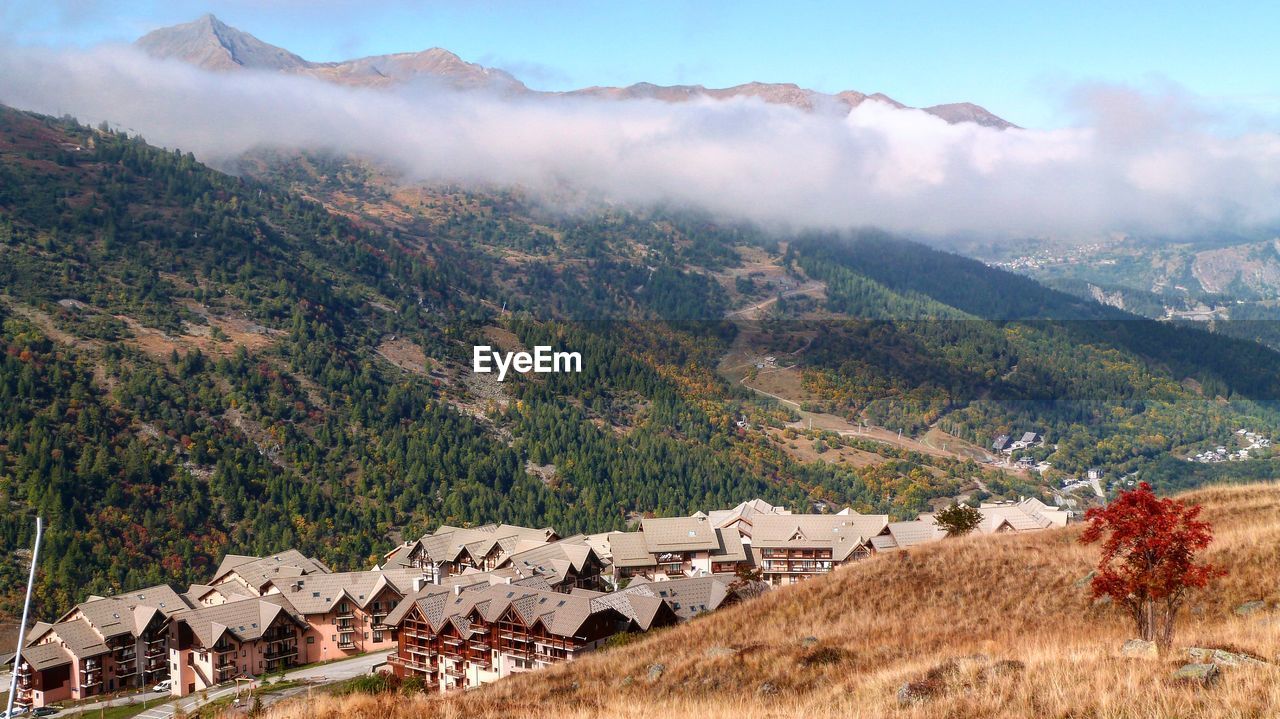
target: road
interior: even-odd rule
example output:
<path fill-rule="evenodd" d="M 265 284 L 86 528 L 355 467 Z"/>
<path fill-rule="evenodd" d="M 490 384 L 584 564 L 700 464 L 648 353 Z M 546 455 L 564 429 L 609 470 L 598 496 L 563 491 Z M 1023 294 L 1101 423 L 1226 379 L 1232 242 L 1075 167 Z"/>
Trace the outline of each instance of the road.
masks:
<path fill-rule="evenodd" d="M 329 663 L 303 667 L 284 673 L 284 679 L 296 681 L 308 681 L 310 686 L 322 685 L 346 680 L 369 673 L 375 666 L 385 661 L 389 652 L 381 651 Z M 190 715 L 200 704 L 236 694 L 237 688 L 234 684 L 218 686 L 207 691 L 207 697 L 201 697 L 199 692 L 175 701 L 170 701 L 147 710 L 137 715 L 138 719 L 171 719 L 178 708 Z M 54 716 L 61 717 L 93 716 L 100 704 L 87 704 L 70 708 Z M 275 694 L 262 695 L 265 703 L 307 691 L 309 687 L 300 687 Z M 132 696 L 132 703 L 163 699 L 168 694 L 149 692 Z M 122 703 L 113 703 L 114 707 Z"/>
<path fill-rule="evenodd" d="M 762 310 L 768 306 L 775 303 L 779 297 L 789 297 L 802 294 L 806 294 L 818 290 L 825 289 L 825 284 L 815 280 L 809 280 L 796 287 L 759 302 L 737 310 L 726 312 L 725 319 L 738 319 L 751 320 L 758 319 Z"/>

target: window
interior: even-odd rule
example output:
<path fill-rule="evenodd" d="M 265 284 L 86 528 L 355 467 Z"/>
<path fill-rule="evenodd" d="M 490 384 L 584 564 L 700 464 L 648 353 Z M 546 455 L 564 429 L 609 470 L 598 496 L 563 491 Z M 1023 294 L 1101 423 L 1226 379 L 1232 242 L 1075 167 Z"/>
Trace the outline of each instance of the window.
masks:
<path fill-rule="evenodd" d="M 373 642 L 380 642 L 384 641 L 384 632 L 380 630 L 373 631 Z"/>
<path fill-rule="evenodd" d="M 308 636 L 307 639 L 306 643 L 309 644 L 314 644 L 315 638 L 314 636 Z"/>

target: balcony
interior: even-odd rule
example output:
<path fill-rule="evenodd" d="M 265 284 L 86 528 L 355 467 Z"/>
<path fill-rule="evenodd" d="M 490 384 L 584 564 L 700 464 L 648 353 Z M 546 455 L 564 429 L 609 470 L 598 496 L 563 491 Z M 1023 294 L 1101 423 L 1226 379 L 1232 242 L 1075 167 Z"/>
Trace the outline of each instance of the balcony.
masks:
<path fill-rule="evenodd" d="M 296 657 L 298 652 L 296 646 L 284 646 L 270 650 L 263 655 L 264 659 L 268 661 L 273 661 L 287 658 Z"/>
<path fill-rule="evenodd" d="M 459 667 L 455 667 L 451 664 L 446 664 L 444 672 L 447 676 L 449 676 L 461 679 L 465 679 L 466 675 L 465 669 Z"/>
<path fill-rule="evenodd" d="M 353 640 L 349 638 L 344 639 L 340 638 L 337 644 L 337 648 L 346 650 L 349 649 L 354 649 L 356 646 Z"/>

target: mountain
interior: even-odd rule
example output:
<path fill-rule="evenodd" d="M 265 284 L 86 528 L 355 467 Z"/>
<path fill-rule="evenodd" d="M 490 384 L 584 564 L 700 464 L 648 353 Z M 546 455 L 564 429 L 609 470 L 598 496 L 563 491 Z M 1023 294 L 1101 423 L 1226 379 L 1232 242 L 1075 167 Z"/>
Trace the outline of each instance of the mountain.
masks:
<path fill-rule="evenodd" d="M 164 59 L 177 59 L 209 70 L 227 70 L 239 68 L 292 72 L 303 70 L 311 66 L 307 61 L 283 49 L 264 42 L 249 34 L 226 25 L 210 13 L 192 22 L 156 30 L 138 39 L 136 45 L 152 56 Z"/>
<path fill-rule="evenodd" d="M 1280 539 L 1280 485 L 1208 488 L 1181 498 L 1201 505 L 1217 536 L 1205 558 L 1228 572 L 1212 590 L 1193 592 L 1180 617 L 1170 653 L 1160 659 L 1125 658 L 1120 648 L 1134 633 L 1132 620 L 1112 604 L 1091 601 L 1086 583 L 1099 551 L 1077 544 L 1081 526 L 1030 534 L 974 536 L 920 546 L 903 553 L 881 555 L 664 630 L 651 632 L 630 643 L 463 693 L 404 696 L 389 692 L 310 697 L 274 706 L 265 714 L 272 719 L 336 719 L 371 716 L 399 719 L 452 716 L 586 719 L 592 717 L 645 715 L 713 719 L 805 717 L 1095 717 L 1176 716 L 1191 719 L 1267 715 L 1274 707 L 1277 665 L 1226 666 L 1213 689 L 1171 681 L 1174 670 L 1189 660 L 1188 647 L 1222 648 L 1275 662 L 1280 655 L 1276 623 L 1275 546 Z M 1273 609 L 1246 614 L 1235 609 L 1257 599 Z"/>
<path fill-rule="evenodd" d="M 592 97 L 614 99 L 654 99 L 669 102 L 681 102 L 701 98 L 722 99 L 749 97 L 810 111 L 825 109 L 847 112 L 870 99 L 900 108 L 907 107 L 885 95 L 845 91 L 833 95 L 804 88 L 794 84 L 753 82 L 726 88 L 708 88 L 701 85 L 662 86 L 642 82 L 624 87 L 591 87 L 560 93 L 534 91 L 505 71 L 467 62 L 447 50 L 435 48 L 420 52 L 373 56 L 338 62 L 311 63 L 281 48 L 265 43 L 249 33 L 230 27 L 210 14 L 190 23 L 154 30 L 138 40 L 135 45 L 156 58 L 181 60 L 206 69 L 221 71 L 242 68 L 305 75 L 341 84 L 379 87 L 425 79 L 439 80 L 461 89 L 487 88 L 506 92 L 547 96 Z M 952 124 L 968 122 L 1003 130 L 1017 127 L 973 103 L 955 103 L 921 109 Z"/>
<path fill-rule="evenodd" d="M 506 72 L 466 62 L 447 50 L 435 48 L 420 52 L 373 56 L 342 62 L 317 63 L 308 61 L 283 49 L 264 42 L 250 34 L 229 26 L 209 14 L 192 22 L 153 31 L 136 40 L 136 46 L 156 58 L 180 60 L 206 69 L 219 71 L 249 69 L 310 76 L 341 84 L 368 86 L 383 86 L 426 78 L 442 80 L 459 88 L 489 87 L 512 91 L 525 91 L 524 85 Z"/>

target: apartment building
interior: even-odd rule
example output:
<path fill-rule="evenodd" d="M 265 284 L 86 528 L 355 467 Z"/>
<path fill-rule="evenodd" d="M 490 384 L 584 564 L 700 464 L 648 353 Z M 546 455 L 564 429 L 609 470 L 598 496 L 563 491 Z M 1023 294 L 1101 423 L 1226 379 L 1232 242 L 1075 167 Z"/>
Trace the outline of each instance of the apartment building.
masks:
<path fill-rule="evenodd" d="M 487 571 L 499 568 L 514 554 L 556 541 L 560 538 L 552 527 L 538 529 L 502 524 L 490 524 L 474 528 L 460 528 L 446 525 L 439 528 L 433 533 L 399 546 L 384 556 L 381 568 L 419 568 L 429 583 L 436 584 L 445 577 L 467 571 Z"/>
<path fill-rule="evenodd" d="M 390 662 L 394 673 L 402 678 L 416 677 L 439 691 L 476 687 L 513 674 L 574 659 L 601 646 L 608 638 L 620 632 L 639 631 L 676 622 L 676 614 L 666 603 L 644 596 L 607 600 L 599 593 L 581 589 L 565 595 L 546 586 L 513 583 L 462 587 L 427 586 L 401 602 L 388 618 L 388 623 L 398 628 L 398 647 Z M 635 605 L 645 605 L 646 611 L 636 613 Z"/>
<path fill-rule="evenodd" d="M 173 696 L 185 696 L 240 677 L 254 677 L 273 674 L 302 663 L 300 641 L 308 629 L 305 617 L 293 607 L 283 595 L 277 593 L 264 597 L 247 598 L 211 606 L 203 606 L 176 613 L 170 619 L 169 642 L 169 663 Z"/>
<path fill-rule="evenodd" d="M 330 660 L 372 651 L 395 648 L 394 630 L 386 623 L 387 616 L 422 578 L 415 569 L 400 569 L 322 574 L 275 580 L 267 584 L 263 597 L 269 600 L 280 595 L 304 619 L 306 626 L 299 649 L 299 663 Z"/>
<path fill-rule="evenodd" d="M 110 597 L 92 597 L 66 613 L 55 623 L 38 623 L 33 627 L 17 671 L 17 704 L 38 707 L 64 700 L 80 700 L 103 694 L 149 685 L 168 676 L 168 659 L 165 645 L 170 617 L 189 608 L 183 598 L 167 586 L 161 585 Z"/>
<path fill-rule="evenodd" d="M 616 583 L 636 577 L 650 579 L 675 578 L 734 572 L 739 566 L 750 563 L 751 559 L 744 545 L 744 540 L 737 527 L 715 528 L 705 514 L 688 517 L 644 519 L 638 532 L 615 533 L 608 536 Z"/>
<path fill-rule="evenodd" d="M 754 519 L 751 549 L 764 580 L 773 585 L 792 584 L 809 577 L 828 573 L 841 565 L 868 557 L 874 550 L 872 538 L 888 532 L 888 515 L 863 515 L 845 510 L 838 514 L 762 515 Z"/>

